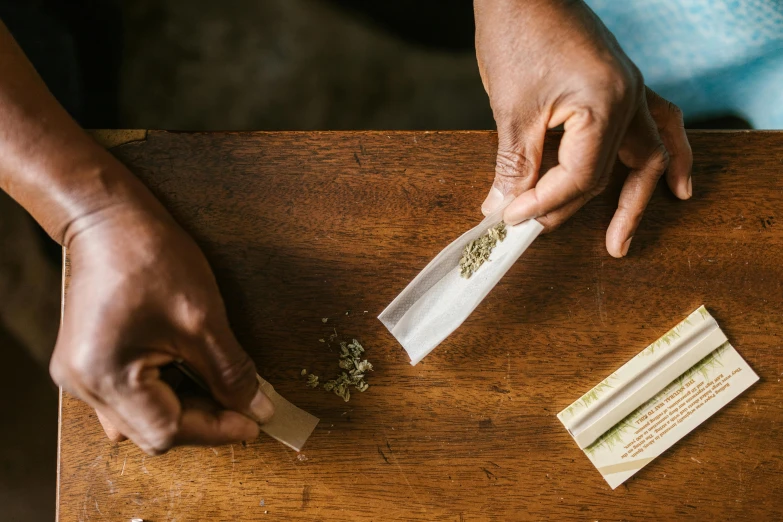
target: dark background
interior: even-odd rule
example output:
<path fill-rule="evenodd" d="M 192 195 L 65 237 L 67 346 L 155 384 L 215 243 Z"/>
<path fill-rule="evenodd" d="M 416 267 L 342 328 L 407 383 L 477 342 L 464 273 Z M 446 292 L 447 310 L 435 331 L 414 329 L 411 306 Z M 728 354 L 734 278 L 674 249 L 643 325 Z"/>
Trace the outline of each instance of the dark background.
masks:
<path fill-rule="evenodd" d="M 0 14 L 57 97 L 83 126 L 90 128 L 163 128 L 176 130 L 449 129 L 486 129 L 495 126 L 478 73 L 473 50 L 474 23 L 471 0 L 444 0 L 377 2 L 361 0 L 133 0 L 0 0 Z M 729 117 L 706 121 L 687 121 L 690 128 L 747 128 L 747 123 Z"/>

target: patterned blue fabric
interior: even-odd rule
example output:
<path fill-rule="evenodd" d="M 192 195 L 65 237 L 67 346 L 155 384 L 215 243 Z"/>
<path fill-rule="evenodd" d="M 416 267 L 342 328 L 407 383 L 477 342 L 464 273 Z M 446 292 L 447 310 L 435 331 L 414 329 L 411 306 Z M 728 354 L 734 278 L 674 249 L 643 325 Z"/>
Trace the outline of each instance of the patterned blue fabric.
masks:
<path fill-rule="evenodd" d="M 758 129 L 783 129 L 783 0 L 587 0 L 588 4 L 614 34 L 625 51 L 641 70 L 648 85 L 664 97 L 679 105 L 687 118 L 711 116 L 732 113 L 742 116 Z"/>

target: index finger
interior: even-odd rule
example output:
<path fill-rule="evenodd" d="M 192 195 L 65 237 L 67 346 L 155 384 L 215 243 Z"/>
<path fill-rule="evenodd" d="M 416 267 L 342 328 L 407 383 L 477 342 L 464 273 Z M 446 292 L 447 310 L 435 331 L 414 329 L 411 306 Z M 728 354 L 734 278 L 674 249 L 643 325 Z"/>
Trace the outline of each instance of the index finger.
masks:
<path fill-rule="evenodd" d="M 141 371 L 147 375 L 135 378 L 116 389 L 101 408 L 102 415 L 124 435 L 149 454 L 156 455 L 164 453 L 174 446 L 184 444 L 213 445 L 252 439 L 258 436 L 258 426 L 253 420 L 239 413 L 224 409 L 216 404 L 208 409 L 192 401 L 183 403 L 168 384 L 159 379 L 158 371 Z"/>
<path fill-rule="evenodd" d="M 558 164 L 541 177 L 536 186 L 517 197 L 505 210 L 504 219 L 508 224 L 515 224 L 525 220 L 544 216 L 578 199 L 589 200 L 603 188 L 619 146 L 620 126 L 610 126 L 608 118 L 599 117 L 591 110 L 585 108 L 571 115 L 565 122 L 565 131 L 558 150 Z M 563 216 L 563 220 L 569 216 Z"/>

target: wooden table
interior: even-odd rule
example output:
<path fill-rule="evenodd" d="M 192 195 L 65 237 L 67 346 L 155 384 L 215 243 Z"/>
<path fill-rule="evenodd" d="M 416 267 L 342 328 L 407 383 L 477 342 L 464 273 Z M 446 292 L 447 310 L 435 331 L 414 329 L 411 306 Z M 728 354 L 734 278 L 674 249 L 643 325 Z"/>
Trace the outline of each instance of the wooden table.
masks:
<path fill-rule="evenodd" d="M 625 260 L 612 259 L 605 251 L 604 234 L 615 205 L 617 188 L 596 199 L 556 233 L 539 238 L 465 324 L 416 367 L 375 317 L 440 249 L 480 219 L 478 209 L 492 178 L 496 135 L 490 132 L 190 133 L 149 132 L 113 149 L 195 237 L 214 266 L 237 335 L 264 375 L 286 398 L 322 419 L 301 455 L 268 438 L 222 447 L 176 449 L 161 457 L 147 457 L 130 443 L 112 444 L 105 439 L 93 411 L 69 395 L 62 395 L 58 500 L 59 520 L 328 520 L 780 520 L 783 515 L 783 215 L 783 132 L 691 132 L 695 157 L 692 201 L 677 202 L 661 183 Z M 611 491 L 557 420 L 555 414 L 704 302 L 762 380 L 615 491 Z M 375 369 L 369 390 L 346 403 L 330 393 L 305 387 L 301 368 L 325 375 L 336 370 L 337 353 L 319 342 L 335 328 L 342 338 L 360 338 Z M 553 163 L 558 134 L 547 140 L 546 165 Z"/>

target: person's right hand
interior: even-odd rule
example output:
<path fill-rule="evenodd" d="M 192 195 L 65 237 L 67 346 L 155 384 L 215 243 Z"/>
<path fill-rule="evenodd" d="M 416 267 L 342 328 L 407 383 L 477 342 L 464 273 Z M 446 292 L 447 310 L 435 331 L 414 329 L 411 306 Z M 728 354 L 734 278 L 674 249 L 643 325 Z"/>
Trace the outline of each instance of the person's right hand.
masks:
<path fill-rule="evenodd" d="M 72 273 L 62 324 L 49 368 L 54 381 L 95 408 L 107 434 L 116 441 L 127 437 L 148 453 L 159 454 L 178 444 L 214 445 L 256 438 L 261 424 L 271 418 L 274 406 L 259 388 L 255 366 L 232 334 L 216 281 L 200 249 L 132 173 L 84 133 L 53 98 L 4 25 L 0 21 L 0 188 L 22 205 L 56 241 L 69 249 Z M 202 376 L 213 398 L 180 398 L 162 378 L 160 368 L 179 359 Z"/>
<path fill-rule="evenodd" d="M 624 257 L 659 179 L 665 171 L 668 185 L 679 199 L 688 199 L 692 192 L 691 172 L 692 156 L 679 109 L 645 87 L 641 73 L 622 50 L 613 36 L 584 2 L 570 0 L 475 0 L 476 48 L 481 77 L 489 96 L 498 130 L 498 145 L 495 181 L 481 209 L 489 214 L 510 194 L 517 197 L 504 211 L 504 220 L 511 225 L 534 217 L 549 230 L 556 228 L 607 186 L 616 158 L 630 168 L 621 193 L 617 210 L 607 230 L 606 248 L 613 257 Z M 563 124 L 565 130 L 558 152 L 558 165 L 539 176 L 546 130 Z"/>
<path fill-rule="evenodd" d="M 161 208 L 146 209 L 120 203 L 71 223 L 66 238 L 72 273 L 64 314 L 64 319 L 50 366 L 52 376 L 59 385 L 95 408 L 108 435 L 116 441 L 127 437 L 149 454 L 161 454 L 177 444 L 215 445 L 257 438 L 259 425 L 273 416 L 273 405 L 259 389 L 254 363 L 238 343 L 229 326 L 221 297 L 210 267 L 197 245 Z M 159 368 L 180 358 L 203 377 L 216 401 L 182 401 L 161 377 Z"/>

